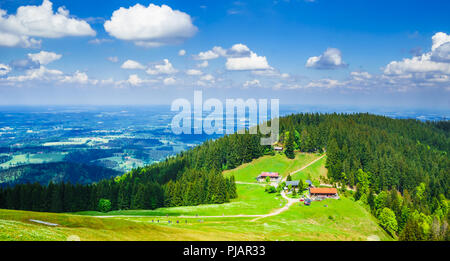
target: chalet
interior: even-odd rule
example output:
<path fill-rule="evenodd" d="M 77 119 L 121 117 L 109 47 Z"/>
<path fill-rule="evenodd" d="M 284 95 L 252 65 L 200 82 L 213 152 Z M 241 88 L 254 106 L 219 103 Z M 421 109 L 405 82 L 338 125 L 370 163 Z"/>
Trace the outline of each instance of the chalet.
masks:
<path fill-rule="evenodd" d="M 287 188 L 290 184 L 292 188 L 297 187 L 298 187 L 299 183 L 299 181 L 297 180 L 295 181 L 286 181 L 285 184 L 286 182 L 286 186 Z"/>
<path fill-rule="evenodd" d="M 265 182 L 267 177 L 269 177 L 272 182 L 274 181 L 278 181 L 280 178 L 279 174 L 276 172 L 263 172 L 255 179 L 260 182 Z"/>
<path fill-rule="evenodd" d="M 298 180 L 294 180 L 290 181 L 286 181 L 286 186 L 284 188 L 285 190 L 289 188 L 289 186 L 290 184 L 292 188 L 296 188 L 298 187 L 298 183 L 301 181 Z"/>
<path fill-rule="evenodd" d="M 320 200 L 328 198 L 332 198 L 337 199 L 339 198 L 338 193 L 336 188 L 310 188 L 310 197 L 314 200 Z"/>
<path fill-rule="evenodd" d="M 283 151 L 283 147 L 279 146 L 275 146 L 274 149 L 276 151 Z"/>

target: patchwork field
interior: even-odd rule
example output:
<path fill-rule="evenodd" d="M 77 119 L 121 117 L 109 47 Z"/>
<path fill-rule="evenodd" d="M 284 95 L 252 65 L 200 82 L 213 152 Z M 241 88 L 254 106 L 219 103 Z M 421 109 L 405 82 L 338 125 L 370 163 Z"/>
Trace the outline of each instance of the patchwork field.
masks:
<path fill-rule="evenodd" d="M 59 153 L 53 153 L 31 154 L 21 154 L 13 155 L 13 157 L 11 160 L 4 163 L 0 164 L 0 167 L 7 169 L 7 168 L 16 166 L 20 165 L 31 164 L 36 164 L 62 161 L 67 153 L 63 152 Z"/>
<path fill-rule="evenodd" d="M 0 210 L 0 240 L 67 240 L 67 238 L 85 240 L 366 240 L 371 239 L 390 240 L 389 236 L 377 225 L 376 221 L 364 207 L 348 198 L 336 200 L 331 199 L 319 202 L 313 202 L 311 206 L 305 206 L 299 202 L 294 203 L 289 209 L 276 215 L 260 217 L 262 215 L 272 213 L 284 206 L 287 201 L 279 195 L 264 192 L 264 187 L 253 180 L 262 171 L 275 171 L 285 175 L 308 164 L 319 156 L 314 154 L 298 154 L 295 160 L 288 160 L 282 155 L 266 156 L 223 174 L 228 175 L 234 174 L 238 182 L 250 182 L 255 184 L 237 184 L 239 198 L 229 203 L 218 205 L 207 205 L 158 209 L 154 210 L 132 210 L 103 213 L 93 211 L 70 214 L 37 213 L 21 211 Z M 308 175 L 315 178 L 321 175 L 325 161 L 324 157 L 297 174 L 301 176 Z M 51 227 L 31 222 L 29 218 L 59 224 L 59 226 Z"/>

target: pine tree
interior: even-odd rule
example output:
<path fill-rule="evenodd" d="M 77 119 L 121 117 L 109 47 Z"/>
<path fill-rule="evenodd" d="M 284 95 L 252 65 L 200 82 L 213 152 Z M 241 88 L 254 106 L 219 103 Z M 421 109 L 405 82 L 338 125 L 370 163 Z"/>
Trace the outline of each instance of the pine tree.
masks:
<path fill-rule="evenodd" d="M 294 143 L 293 145 L 294 139 L 292 132 L 293 131 L 289 131 L 289 133 L 286 142 L 285 147 L 285 154 L 289 159 L 293 159 L 295 158 L 294 147 Z"/>

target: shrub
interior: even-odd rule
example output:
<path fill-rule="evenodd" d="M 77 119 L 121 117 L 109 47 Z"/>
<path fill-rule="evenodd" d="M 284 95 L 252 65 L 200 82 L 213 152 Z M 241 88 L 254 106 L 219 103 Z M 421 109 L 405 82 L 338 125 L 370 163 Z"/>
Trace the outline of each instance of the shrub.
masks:
<path fill-rule="evenodd" d="M 100 199 L 98 205 L 98 207 L 99 211 L 103 212 L 107 212 L 111 210 L 111 204 L 110 200 L 106 199 Z"/>

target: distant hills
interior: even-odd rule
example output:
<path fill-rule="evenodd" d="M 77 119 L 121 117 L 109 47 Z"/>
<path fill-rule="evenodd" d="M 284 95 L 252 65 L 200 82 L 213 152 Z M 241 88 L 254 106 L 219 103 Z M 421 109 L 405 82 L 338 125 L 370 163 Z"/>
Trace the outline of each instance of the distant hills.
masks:
<path fill-rule="evenodd" d="M 84 184 L 88 184 L 120 175 L 121 172 L 103 167 L 69 162 L 56 162 L 54 163 L 32 164 L 15 167 L 0 171 L 0 186 L 38 182 L 43 185 L 47 185 L 51 181 L 55 183 L 65 182 Z"/>

